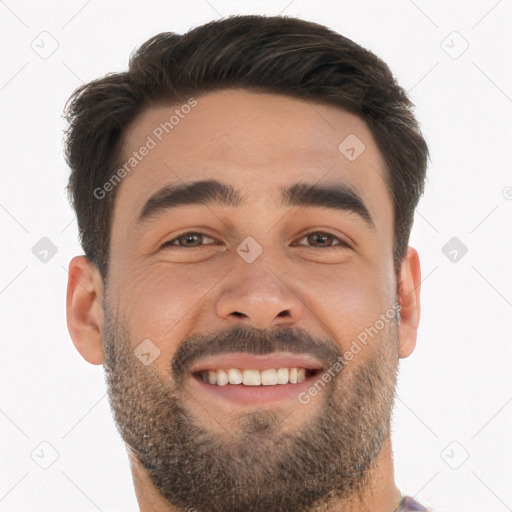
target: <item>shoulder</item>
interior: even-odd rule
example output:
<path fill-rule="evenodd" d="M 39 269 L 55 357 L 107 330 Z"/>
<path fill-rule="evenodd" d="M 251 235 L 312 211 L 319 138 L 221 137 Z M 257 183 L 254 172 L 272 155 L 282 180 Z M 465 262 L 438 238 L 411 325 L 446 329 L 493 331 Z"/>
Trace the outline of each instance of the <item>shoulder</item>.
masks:
<path fill-rule="evenodd" d="M 400 502 L 400 505 L 397 512 L 432 512 L 431 510 L 412 498 L 408 496 L 403 496 Z"/>

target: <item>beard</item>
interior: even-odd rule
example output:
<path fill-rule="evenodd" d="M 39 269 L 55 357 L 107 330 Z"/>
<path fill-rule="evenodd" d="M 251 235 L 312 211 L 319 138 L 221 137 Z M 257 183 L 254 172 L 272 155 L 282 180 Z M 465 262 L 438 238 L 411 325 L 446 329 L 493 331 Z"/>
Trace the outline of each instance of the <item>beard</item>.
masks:
<path fill-rule="evenodd" d="M 228 418 L 214 417 L 225 431 L 222 436 L 208 428 L 187 406 L 187 399 L 192 400 L 185 388 L 188 366 L 200 356 L 226 352 L 269 353 L 277 350 L 310 354 L 321 360 L 327 369 L 341 357 L 340 348 L 332 340 L 311 338 L 305 331 L 292 328 L 263 331 L 237 326 L 208 335 L 191 337 L 183 340 L 163 375 L 152 366 L 145 366 L 133 355 L 137 342 L 131 338 L 127 323 L 122 323 L 105 308 L 104 340 L 105 360 L 104 365 L 109 401 L 118 431 L 139 466 L 145 470 L 151 482 L 171 510 L 206 512 L 297 512 L 328 510 L 334 503 L 349 502 L 370 485 L 371 470 L 386 438 L 390 435 L 391 416 L 394 403 L 398 361 L 398 330 L 396 321 L 390 321 L 369 343 L 366 350 L 354 355 L 354 362 L 347 363 L 318 393 L 316 413 L 308 415 L 299 401 L 290 416 L 300 417 L 300 428 L 288 428 L 287 417 L 281 410 L 253 409 Z"/>

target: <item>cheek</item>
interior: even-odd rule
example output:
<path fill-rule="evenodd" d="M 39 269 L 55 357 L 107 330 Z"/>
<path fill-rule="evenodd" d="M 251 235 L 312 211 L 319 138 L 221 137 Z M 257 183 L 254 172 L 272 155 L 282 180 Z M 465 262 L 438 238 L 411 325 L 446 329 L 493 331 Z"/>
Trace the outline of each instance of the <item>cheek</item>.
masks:
<path fill-rule="evenodd" d="M 328 336 L 334 336 L 343 351 L 349 348 L 354 340 L 362 333 L 374 326 L 379 319 L 381 314 L 385 314 L 392 306 L 392 299 L 390 293 L 388 279 L 381 280 L 382 274 L 374 268 L 360 268 L 352 271 L 333 271 L 323 276 L 316 275 L 315 277 L 303 282 L 303 287 L 306 304 L 311 310 L 313 314 L 312 322 L 321 321 L 320 329 L 324 329 Z"/>
<path fill-rule="evenodd" d="M 154 263 L 134 269 L 124 269 L 122 273 L 117 273 L 115 289 L 120 290 L 118 297 L 120 310 L 129 327 L 134 346 L 148 338 L 159 347 L 162 357 L 156 362 L 157 366 L 166 365 L 181 341 L 199 326 L 221 325 L 221 320 L 215 316 L 215 301 L 221 297 L 225 283 L 222 278 L 230 269 L 230 265 L 174 265 Z M 377 264 L 366 264 L 353 263 L 345 265 L 291 265 L 281 278 L 289 290 L 293 291 L 305 304 L 304 316 L 299 318 L 296 325 L 335 340 L 343 351 L 347 350 L 360 333 L 374 325 L 380 315 L 390 308 L 392 299 L 386 270 Z"/>
<path fill-rule="evenodd" d="M 168 350 L 167 340 L 175 340 L 177 344 L 186 334 L 190 319 L 195 317 L 194 313 L 200 306 L 201 301 L 207 300 L 208 291 L 219 281 L 221 275 L 210 271 L 204 272 L 195 268 L 193 270 L 176 267 L 172 268 L 164 264 L 153 264 L 150 266 L 141 268 L 126 274 L 118 289 L 122 290 L 119 295 L 119 303 L 123 315 L 128 321 L 133 338 L 142 340 L 148 338 L 155 342 L 163 350 Z"/>

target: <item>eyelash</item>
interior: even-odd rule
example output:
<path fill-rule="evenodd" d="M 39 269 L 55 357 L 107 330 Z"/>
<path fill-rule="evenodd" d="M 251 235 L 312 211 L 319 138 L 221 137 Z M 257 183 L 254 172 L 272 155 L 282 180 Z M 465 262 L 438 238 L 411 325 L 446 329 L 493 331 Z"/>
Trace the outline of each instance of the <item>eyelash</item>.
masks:
<path fill-rule="evenodd" d="M 351 247 L 348 243 L 332 234 L 328 232 L 322 231 L 312 231 L 302 236 L 301 240 L 311 235 L 320 234 L 334 239 L 340 242 L 330 247 L 317 247 L 317 249 L 333 249 L 338 248 L 351 249 Z M 177 235 L 178 236 L 162 244 L 160 248 L 166 248 L 171 247 L 181 249 L 193 249 L 198 248 L 202 246 L 190 247 L 181 246 L 177 245 L 173 245 L 173 242 L 186 235 L 198 235 L 214 239 L 204 233 L 192 231 L 187 231 Z"/>

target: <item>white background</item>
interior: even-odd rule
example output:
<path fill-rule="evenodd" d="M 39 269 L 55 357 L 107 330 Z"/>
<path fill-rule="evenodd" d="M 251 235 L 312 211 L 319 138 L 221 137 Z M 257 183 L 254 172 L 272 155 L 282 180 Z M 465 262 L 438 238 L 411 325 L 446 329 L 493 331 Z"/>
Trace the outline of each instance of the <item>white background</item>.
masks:
<path fill-rule="evenodd" d="M 37 511 L 138 511 L 128 461 L 108 406 L 102 367 L 86 364 L 72 345 L 64 319 L 68 261 L 80 251 L 74 215 L 63 192 L 69 173 L 62 156 L 63 105 L 79 84 L 127 67 L 129 53 L 153 35 L 167 30 L 182 33 L 192 27 L 229 14 L 284 14 L 322 23 L 373 51 L 388 63 L 403 87 L 409 91 L 432 155 L 426 192 L 419 205 L 410 244 L 419 250 L 422 266 L 422 314 L 416 351 L 402 362 L 393 427 L 396 480 L 402 492 L 415 495 L 438 512 L 504 512 L 512 509 L 512 384 L 511 380 L 512 244 L 511 115 L 512 111 L 511 42 L 512 1 L 508 0 L 451 1 L 397 0 L 385 2 L 353 1 L 243 1 L 209 0 L 128 2 L 88 0 L 29 2 L 1 0 L 0 126 L 2 185 L 0 193 L 1 252 L 0 303 L 1 320 L 0 395 L 0 512 Z M 44 264 L 31 251 L 41 237 L 49 237 L 59 252 Z M 441 248 L 455 236 L 469 249 L 456 263 L 445 256 Z M 49 47 L 58 44 L 57 50 L 44 60 L 33 49 L 34 45 Z M 36 463 L 50 463 L 54 449 L 59 458 L 46 470 Z"/>

